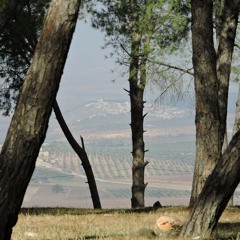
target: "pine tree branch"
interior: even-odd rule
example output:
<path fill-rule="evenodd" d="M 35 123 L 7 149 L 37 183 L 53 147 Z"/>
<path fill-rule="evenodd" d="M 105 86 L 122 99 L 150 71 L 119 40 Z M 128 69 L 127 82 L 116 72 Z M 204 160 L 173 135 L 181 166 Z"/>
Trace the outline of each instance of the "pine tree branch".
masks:
<path fill-rule="evenodd" d="M 191 73 L 191 69 L 186 69 L 182 68 L 169 64 L 163 62 L 157 61 L 147 60 L 150 62 L 154 64 L 158 64 L 158 65 L 166 67 L 170 69 L 174 69 L 190 75 L 192 76 L 194 75 L 192 71 Z"/>

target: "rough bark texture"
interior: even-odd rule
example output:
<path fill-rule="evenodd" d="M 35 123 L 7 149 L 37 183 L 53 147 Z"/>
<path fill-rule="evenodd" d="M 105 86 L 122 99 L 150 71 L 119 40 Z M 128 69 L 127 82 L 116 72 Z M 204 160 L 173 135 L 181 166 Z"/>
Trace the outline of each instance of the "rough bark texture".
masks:
<path fill-rule="evenodd" d="M 221 30 L 219 38 L 219 43 L 217 51 L 217 75 L 219 83 L 218 97 L 219 101 L 219 107 L 221 123 L 220 134 L 221 144 L 223 144 L 225 132 L 226 132 L 226 124 L 228 100 L 229 82 L 231 70 L 232 57 L 234 46 L 239 12 L 239 8 L 240 0 L 226 0 L 224 3 L 224 9 L 222 19 L 222 23 Z"/>
<path fill-rule="evenodd" d="M 19 4 L 22 0 L 6 0 L 3 9 L 1 9 L 0 14 L 0 31 L 2 31 L 2 30 L 8 22 L 12 17 L 15 12 L 15 11 Z"/>
<path fill-rule="evenodd" d="M 77 19 L 80 0 L 52 0 L 44 24 L 43 28 L 33 59 L 22 88 L 19 100 L 0 155 L 0 214 L 1 218 L 0 225 L 0 240 L 10 240 L 13 226 L 16 224 L 18 215 L 23 199 L 25 192 L 35 167 L 35 163 L 41 146 L 45 138 L 49 119 L 56 96 L 67 55 Z"/>
<path fill-rule="evenodd" d="M 220 119 L 218 103 L 218 88 L 219 86 L 216 71 L 216 62 L 217 58 L 213 43 L 213 33 L 212 14 L 213 6 L 211 0 L 197 1 L 199 0 L 192 0 L 192 37 L 193 59 L 196 100 L 196 116 L 195 120 L 196 128 L 196 158 L 192 193 L 190 203 L 191 207 L 196 201 L 198 196 L 202 189 L 207 177 L 212 171 L 215 164 L 221 155 L 221 144 L 219 136 L 220 128 Z"/>
<path fill-rule="evenodd" d="M 143 136 L 144 131 L 143 126 L 144 119 L 143 112 L 144 105 L 143 96 L 145 85 L 146 84 L 139 79 L 139 70 L 140 69 L 139 62 L 139 54 L 141 42 L 141 38 L 139 32 L 138 6 L 136 0 L 131 0 L 130 2 L 131 12 L 130 17 L 131 39 L 131 52 L 129 72 L 130 97 L 131 107 L 131 119 L 132 141 L 132 154 L 133 158 L 132 163 L 132 195 L 131 204 L 132 208 L 145 207 L 144 194 L 146 185 L 144 182 L 144 173 L 145 167 L 148 162 L 144 162 L 145 148 Z"/>
<path fill-rule="evenodd" d="M 195 204 L 191 211 L 186 223 L 181 230 L 180 237 L 198 237 L 206 239 L 212 237 L 217 225 L 218 221 L 220 217 L 236 188 L 240 180 L 240 173 L 239 175 L 240 167 L 240 130 L 234 136 L 227 149 L 209 177 L 208 178 L 200 195 L 197 204 Z"/>
<path fill-rule="evenodd" d="M 222 153 L 222 149 L 224 141 L 224 137 L 226 130 L 226 122 L 228 97 L 229 81 L 231 70 L 232 55 L 233 51 L 238 19 L 239 5 L 239 0 L 232 1 L 228 0 L 224 2 L 224 8 L 221 1 L 217 1 L 219 5 L 219 16 L 216 16 L 218 24 L 217 31 L 218 48 L 216 56 L 213 41 L 213 27 L 212 20 L 213 8 L 212 1 L 198 1 L 192 0 L 192 33 L 193 55 L 193 59 L 196 99 L 196 158 L 192 193 L 190 203 L 190 208 L 194 205 L 202 189 L 206 179 L 209 175 L 220 158 Z"/>
<path fill-rule="evenodd" d="M 63 117 L 59 107 L 57 101 L 54 102 L 53 108 L 57 119 L 60 125 L 63 132 L 69 143 L 81 160 L 87 178 L 87 182 L 89 185 L 89 187 L 93 204 L 94 209 L 101 209 L 101 204 L 98 192 L 96 183 L 92 169 L 88 156 L 85 150 L 84 145 L 81 147 L 77 142 L 71 133 Z M 83 139 L 82 142 L 83 144 Z"/>

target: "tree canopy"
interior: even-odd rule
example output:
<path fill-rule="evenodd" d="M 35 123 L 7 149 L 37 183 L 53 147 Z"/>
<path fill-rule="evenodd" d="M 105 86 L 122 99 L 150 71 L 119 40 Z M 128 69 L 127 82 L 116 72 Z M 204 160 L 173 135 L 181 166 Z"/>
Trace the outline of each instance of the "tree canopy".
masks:
<path fill-rule="evenodd" d="M 9 22 L 7 28 L 0 32 L 0 78 L 1 76 L 0 85 L 0 108 L 6 116 L 13 110 L 13 109 L 18 98 L 20 86 L 22 86 L 23 80 L 30 65 L 31 61 L 40 33 L 44 16 L 50 0 L 39 1 L 37 0 L 22 0 L 18 6 L 13 16 Z"/>
<path fill-rule="evenodd" d="M 139 37 L 141 42 L 141 49 L 139 53 L 140 57 L 145 54 L 151 53 L 151 57 L 161 56 L 162 50 L 170 52 L 176 49 L 179 43 L 184 39 L 185 39 L 189 31 L 190 17 L 189 19 L 190 8 L 189 4 L 185 1 L 174 0 L 170 1 L 162 0 L 160 1 L 152 0 L 150 1 L 136 1 L 136 14 L 138 14 Z M 85 0 L 83 3 L 90 14 L 91 23 L 94 28 L 99 29 L 105 34 L 105 47 L 111 46 L 113 50 L 110 56 L 115 58 L 117 63 L 121 65 L 129 65 L 128 59 L 129 59 L 131 39 L 131 5 L 130 1 L 118 1 L 102 0 L 98 1 L 94 0 Z"/>

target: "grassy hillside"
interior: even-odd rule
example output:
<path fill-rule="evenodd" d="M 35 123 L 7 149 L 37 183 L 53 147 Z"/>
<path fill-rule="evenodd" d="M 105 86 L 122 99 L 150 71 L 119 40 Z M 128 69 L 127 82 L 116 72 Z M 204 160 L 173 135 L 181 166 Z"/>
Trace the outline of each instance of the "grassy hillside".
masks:
<path fill-rule="evenodd" d="M 158 210 L 153 210 L 149 209 L 132 211 L 124 209 L 112 210 L 114 209 L 104 210 L 74 209 L 51 208 L 53 209 L 23 209 L 19 217 L 18 223 L 14 228 L 12 238 L 14 240 L 36 239 L 41 240 L 50 240 L 54 239 L 58 240 L 101 239 L 110 239 L 114 240 L 121 239 L 168 239 L 170 240 L 177 239 L 176 237 L 178 230 L 168 232 L 164 232 L 159 229 L 156 224 L 156 220 L 161 216 L 170 216 L 178 219 L 183 224 L 188 214 L 187 208 L 183 207 L 171 207 L 169 208 L 162 208 Z M 227 208 L 223 214 L 218 225 L 216 239 L 235 239 L 239 236 L 240 222 L 240 212 L 239 208 Z"/>

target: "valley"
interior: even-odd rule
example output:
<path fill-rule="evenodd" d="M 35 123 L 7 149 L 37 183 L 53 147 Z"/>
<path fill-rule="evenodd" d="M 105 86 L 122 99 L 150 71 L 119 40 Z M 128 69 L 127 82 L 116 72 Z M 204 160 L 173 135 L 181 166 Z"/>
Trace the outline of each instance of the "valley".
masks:
<path fill-rule="evenodd" d="M 80 143 L 80 136 L 84 138 L 84 143 L 96 180 L 99 193 L 103 208 L 115 208 L 130 207 L 131 191 L 131 130 L 129 124 L 130 119 L 129 108 L 129 103 L 107 102 L 100 100 L 63 112 L 66 121 L 75 138 Z M 152 206 L 156 201 L 160 201 L 162 205 L 187 205 L 190 197 L 195 155 L 195 135 L 194 118 L 191 109 L 165 106 L 160 107 L 147 105 L 148 114 L 145 120 L 145 141 L 146 151 L 145 160 L 149 162 L 145 170 L 145 180 L 148 184 L 145 192 L 146 206 Z M 42 147 L 37 161 L 36 168 L 24 199 L 23 207 L 75 207 L 92 208 L 91 198 L 81 161 L 68 144 L 53 114 L 51 118 L 46 140 Z M 52 190 L 55 184 L 63 186 L 64 192 L 57 193 Z"/>

